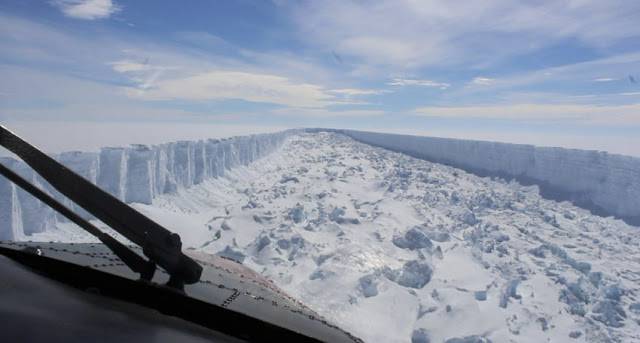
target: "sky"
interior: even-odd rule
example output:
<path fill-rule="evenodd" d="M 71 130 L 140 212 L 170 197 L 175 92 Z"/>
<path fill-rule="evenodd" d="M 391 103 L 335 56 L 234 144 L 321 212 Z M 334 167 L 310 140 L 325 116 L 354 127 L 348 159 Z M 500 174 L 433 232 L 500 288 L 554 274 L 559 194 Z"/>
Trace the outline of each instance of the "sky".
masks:
<path fill-rule="evenodd" d="M 593 149 L 640 156 L 640 2 L 636 0 L 428 1 L 407 0 L 335 1 L 239 0 L 234 1 L 78 0 L 7 0 L 0 2 L 0 121 L 43 145 L 82 149 L 84 145 L 132 143 L 167 132 L 183 132 L 166 138 L 189 136 L 189 132 L 246 133 L 293 127 L 333 127 Z"/>

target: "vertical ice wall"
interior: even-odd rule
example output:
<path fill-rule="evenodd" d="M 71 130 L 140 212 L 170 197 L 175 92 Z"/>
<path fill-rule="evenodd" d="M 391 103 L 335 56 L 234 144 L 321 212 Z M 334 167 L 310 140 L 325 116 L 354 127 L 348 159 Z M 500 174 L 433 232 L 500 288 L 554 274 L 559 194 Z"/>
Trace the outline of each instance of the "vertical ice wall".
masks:
<path fill-rule="evenodd" d="M 207 165 L 208 177 L 217 177 L 222 176 L 222 169 L 224 169 L 224 155 L 219 146 L 219 140 L 210 139 L 205 142 L 204 148 L 205 164 Z"/>
<path fill-rule="evenodd" d="M 209 177 L 208 172 L 208 166 L 206 162 L 205 147 L 205 141 L 199 141 L 194 143 L 194 156 L 193 154 L 194 160 L 194 184 L 198 184 L 202 182 Z"/>
<path fill-rule="evenodd" d="M 11 216 L 12 224 L 16 220 L 20 221 L 20 226 L 25 229 L 19 233 L 29 234 L 42 232 L 54 225 L 56 220 L 54 211 L 25 191 L 17 187 L 13 187 L 7 195 L 7 199 L 18 202 L 10 206 L 14 212 Z M 25 165 L 14 160 L 6 158 L 1 161 L 6 166 L 13 169 L 21 177 L 38 186 L 42 186 L 41 179 L 29 168 Z M 43 187 L 50 195 L 52 193 L 50 188 Z M 4 192 L 0 189 L 0 194 L 4 198 Z M 44 218 L 47 220 L 38 220 L 38 218 Z"/>
<path fill-rule="evenodd" d="M 99 160 L 100 166 L 97 181 L 97 185 L 114 196 L 121 200 L 124 200 L 125 193 L 125 189 L 128 149 L 108 147 L 101 149 Z"/>
<path fill-rule="evenodd" d="M 557 200 L 569 200 L 600 215 L 613 215 L 633 225 L 640 225 L 640 158 L 611 154 L 600 151 L 595 151 L 491 142 L 379 133 L 348 130 L 330 130 L 345 134 L 361 142 L 408 154 L 420 158 L 457 167 L 481 175 L 488 175 L 513 178 L 525 183 L 539 184 L 542 195 Z"/>
<path fill-rule="evenodd" d="M 193 147 L 193 143 L 188 141 L 182 141 L 174 143 L 173 168 L 176 181 L 180 186 L 188 187 L 193 184 L 194 154 Z"/>
<path fill-rule="evenodd" d="M 286 138 L 297 130 L 290 130 L 277 133 L 198 141 L 183 141 L 153 146 L 135 145 L 125 148 L 104 147 L 99 153 L 68 152 L 55 156 L 57 160 L 83 177 L 125 202 L 150 204 L 156 195 L 176 192 L 180 187 L 184 188 L 204 182 L 208 178 L 224 176 L 225 171 L 241 165 L 245 165 L 272 152 L 279 147 Z M 4 178 L 0 176 L 0 240 L 19 239 L 25 235 L 44 231 L 55 226 L 56 222 L 65 218 L 55 216 L 55 212 L 29 194 L 23 191 Z M 23 163 L 10 158 L 2 158 L 1 162 L 67 205 L 86 218 L 90 218 L 89 214 L 76 206 L 40 178 L 36 173 Z"/>
<path fill-rule="evenodd" d="M 16 186 L 7 179 L 3 177 L 0 177 L 0 240 L 12 240 L 19 239 L 23 232 L 20 203 L 18 199 Z M 10 167 L 10 160 L 6 158 L 2 158 L 0 160 L 5 166 Z"/>
<path fill-rule="evenodd" d="M 78 151 L 74 151 L 70 152 L 64 152 L 57 156 L 58 161 L 83 177 L 93 183 L 97 182 L 99 167 L 99 155 L 95 153 L 82 152 Z M 65 198 L 57 191 L 38 176 L 36 184 L 41 184 L 43 188 L 47 189 L 49 193 L 60 199 L 64 199 L 63 203 L 84 218 L 91 218 L 92 216 L 88 213 L 74 204 L 74 203 Z M 47 205 L 40 203 L 42 210 L 50 210 Z M 26 220 L 22 227 L 26 228 L 36 223 L 27 223 Z M 60 221 L 66 221 L 66 218 L 60 215 L 55 214 Z M 25 196 L 33 199 L 33 198 L 25 192 Z M 36 215 L 35 220 L 40 219 Z"/>
<path fill-rule="evenodd" d="M 155 189 L 154 156 L 153 150 L 144 145 L 135 145 L 128 149 L 127 158 L 127 165 L 124 190 L 125 194 L 124 200 L 129 203 L 135 202 L 149 204 L 153 198 Z"/>

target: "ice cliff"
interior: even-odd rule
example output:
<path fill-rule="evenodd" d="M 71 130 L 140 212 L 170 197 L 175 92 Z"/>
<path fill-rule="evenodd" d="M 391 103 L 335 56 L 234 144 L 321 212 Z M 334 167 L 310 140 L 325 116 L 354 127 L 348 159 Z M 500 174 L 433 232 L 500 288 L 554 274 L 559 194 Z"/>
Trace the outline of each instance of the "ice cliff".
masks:
<path fill-rule="evenodd" d="M 633 225 L 640 225 L 640 158 L 620 155 L 597 151 L 492 142 L 369 132 L 350 130 L 325 130 L 342 133 L 360 142 L 407 154 L 421 159 L 453 166 L 481 176 L 495 176 L 516 180 L 525 184 L 537 184 L 543 196 L 556 200 L 568 200 L 599 215 L 617 217 Z"/>
<path fill-rule="evenodd" d="M 453 166 L 481 176 L 494 176 L 516 180 L 522 183 L 539 185 L 542 196 L 556 200 L 568 200 L 599 215 L 614 216 L 634 225 L 640 225 L 640 158 L 611 154 L 604 152 L 503 143 L 331 129 L 306 129 L 310 131 L 329 131 L 341 133 L 361 142 L 410 155 L 421 159 Z M 236 137 L 220 140 L 214 139 L 203 141 L 182 141 L 153 146 L 135 145 L 124 148 L 105 147 L 99 153 L 69 152 L 55 156 L 59 161 L 125 202 L 150 204 L 155 195 L 174 192 L 180 187 L 186 188 L 200 183 L 209 178 L 223 176 L 226 170 L 249 163 L 270 153 L 282 143 L 286 137 L 298 131 L 290 130 L 277 133 Z M 0 176 L 0 240 L 8 240 L 43 231 L 55 225 L 57 220 L 63 220 L 50 209 Z M 2 162 L 68 205 L 74 207 L 23 163 L 9 158 L 1 158 Z M 80 208 L 73 209 L 88 217 Z"/>
<path fill-rule="evenodd" d="M 238 166 L 245 165 L 270 153 L 279 147 L 295 129 L 275 133 L 196 141 L 182 141 L 150 146 L 144 145 L 133 145 L 129 147 L 104 147 L 97 153 L 75 151 L 62 153 L 55 156 L 58 161 L 125 202 L 150 204 L 156 195 L 175 192 L 180 186 L 185 188 L 201 183 L 206 179 L 223 176 L 226 171 Z M 10 240 L 22 238 L 33 233 L 42 232 L 54 226 L 56 222 L 63 219 L 45 205 L 4 178 L 0 176 L 0 240 Z M 78 213 L 88 218 L 89 214 L 78 208 L 60 194 L 24 163 L 11 158 L 0 158 L 0 162 L 42 188 L 59 200 L 71 207 Z"/>

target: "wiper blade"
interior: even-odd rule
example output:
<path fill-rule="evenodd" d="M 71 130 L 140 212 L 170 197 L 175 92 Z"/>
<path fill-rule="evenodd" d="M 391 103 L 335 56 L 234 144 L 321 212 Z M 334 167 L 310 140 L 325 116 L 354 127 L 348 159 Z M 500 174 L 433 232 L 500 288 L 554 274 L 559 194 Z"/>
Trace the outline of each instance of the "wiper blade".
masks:
<path fill-rule="evenodd" d="M 184 284 L 191 284 L 199 281 L 203 268 L 195 261 L 181 252 L 182 243 L 179 235 L 171 232 L 72 171 L 13 133 L 0 124 L 0 144 L 17 155 L 50 184 L 61 193 L 100 220 L 128 239 L 141 247 L 145 256 L 164 269 L 170 274 L 169 285 L 179 288 Z"/>
<path fill-rule="evenodd" d="M 150 281 L 154 274 L 156 267 L 154 263 L 143 258 L 113 237 L 102 231 L 64 205 L 5 166 L 0 163 L 0 174 L 8 179 L 21 188 L 52 208 L 83 229 L 97 238 L 125 263 L 129 268 L 135 272 L 140 274 L 142 280 Z"/>

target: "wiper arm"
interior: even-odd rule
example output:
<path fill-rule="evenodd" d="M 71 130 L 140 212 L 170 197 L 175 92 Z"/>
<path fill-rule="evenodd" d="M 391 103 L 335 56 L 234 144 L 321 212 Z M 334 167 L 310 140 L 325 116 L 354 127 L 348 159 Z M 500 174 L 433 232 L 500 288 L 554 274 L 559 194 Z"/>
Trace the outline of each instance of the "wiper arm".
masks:
<path fill-rule="evenodd" d="M 52 208 L 83 229 L 97 238 L 125 263 L 129 268 L 135 272 L 140 274 L 142 280 L 150 281 L 154 274 L 156 267 L 154 263 L 146 260 L 137 254 L 129 248 L 108 234 L 102 231 L 61 203 L 5 166 L 0 163 L 0 174 L 8 179 L 21 188 Z"/>
<path fill-rule="evenodd" d="M 141 247 L 145 256 L 168 272 L 170 276 L 169 285 L 181 289 L 183 284 L 191 284 L 199 281 L 203 268 L 196 262 L 181 251 L 182 243 L 179 235 L 171 232 L 72 171 L 27 142 L 23 140 L 0 124 L 0 144 L 17 155 L 62 194 L 125 237 Z"/>

